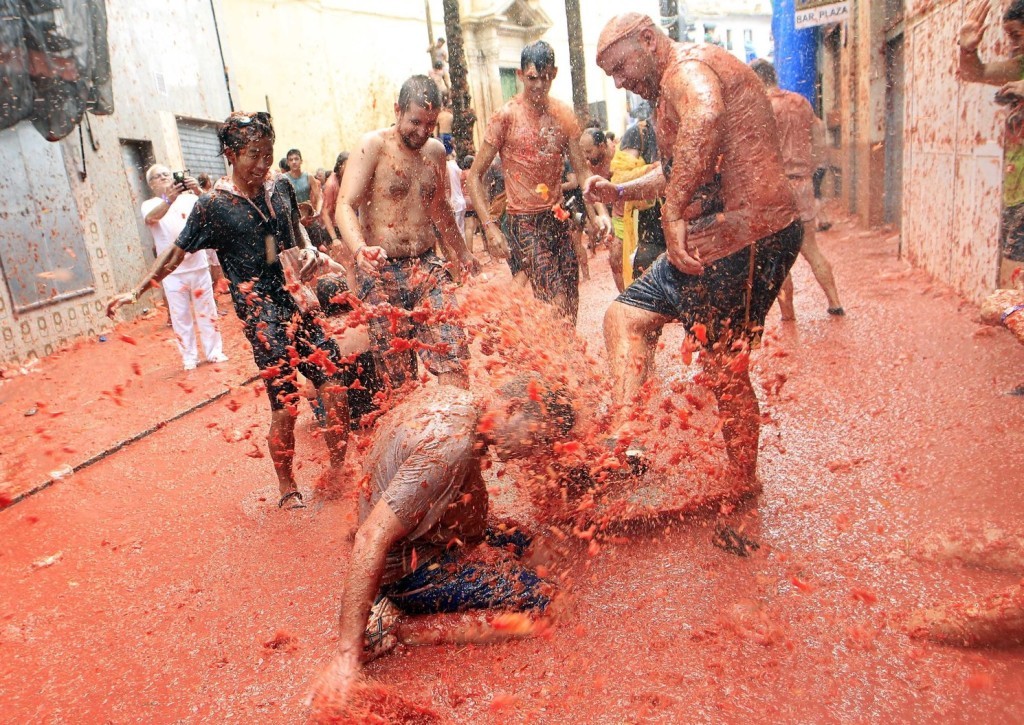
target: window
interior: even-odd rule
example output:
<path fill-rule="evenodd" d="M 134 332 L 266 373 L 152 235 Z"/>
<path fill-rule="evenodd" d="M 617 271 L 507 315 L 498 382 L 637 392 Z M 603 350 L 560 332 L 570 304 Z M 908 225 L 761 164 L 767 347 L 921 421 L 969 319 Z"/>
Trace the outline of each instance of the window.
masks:
<path fill-rule="evenodd" d="M 503 102 L 510 100 L 514 96 L 518 93 L 518 84 L 515 69 L 509 68 L 501 68 L 499 72 L 502 90 L 502 98 Z"/>
<path fill-rule="evenodd" d="M 215 181 L 225 174 L 227 170 L 225 159 L 220 153 L 220 145 L 217 135 L 217 124 L 207 122 L 179 119 L 177 123 L 184 168 L 189 170 L 194 177 L 205 171 Z"/>
<path fill-rule="evenodd" d="M 743 32 L 744 43 L 748 44 L 752 42 L 753 38 L 752 34 L 752 30 L 746 28 Z"/>
<path fill-rule="evenodd" d="M 0 164 L 9 178 L 17 181 L 8 192 L 0 195 L 0 218 L 4 230 L 0 238 L 0 258 L 15 312 L 24 312 L 56 302 L 93 292 L 94 281 L 76 201 L 71 191 L 61 144 L 47 142 L 28 121 L 0 131 Z"/>

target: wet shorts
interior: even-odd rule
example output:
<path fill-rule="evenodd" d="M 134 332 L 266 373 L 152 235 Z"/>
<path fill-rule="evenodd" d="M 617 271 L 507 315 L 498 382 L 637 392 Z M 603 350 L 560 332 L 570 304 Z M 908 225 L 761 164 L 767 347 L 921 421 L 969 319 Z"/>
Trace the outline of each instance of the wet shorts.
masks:
<path fill-rule="evenodd" d="M 466 335 L 461 323 L 449 273 L 444 268 L 444 261 L 432 251 L 417 257 L 390 260 L 380 268 L 379 275 L 371 276 L 360 273 L 360 296 L 364 304 L 374 306 L 373 316 L 368 321 L 369 336 L 378 374 L 383 375 L 393 387 L 400 387 L 416 370 L 416 352 L 430 372 L 436 375 L 459 372 L 465 370 L 463 361 L 469 357 Z"/>
<path fill-rule="evenodd" d="M 342 364 L 339 349 L 320 324 L 321 318 L 265 300 L 248 310 L 244 322 L 244 332 L 252 347 L 255 361 L 265 385 L 272 409 L 279 410 L 296 403 L 298 395 L 295 379 L 295 370 L 299 371 L 318 388 L 332 378 L 344 386 L 354 380 L 354 366 Z"/>
<path fill-rule="evenodd" d="M 677 270 L 664 255 L 659 257 L 641 278 L 620 294 L 616 301 L 624 304 L 678 320 L 689 329 L 697 322 L 706 324 L 709 343 L 717 341 L 726 330 L 742 326 L 747 312 L 746 286 L 750 268 L 751 246 L 709 264 L 701 275 L 690 275 Z M 803 237 L 802 223 L 797 221 L 779 232 L 755 243 L 753 284 L 746 335 L 751 339 L 756 336 L 790 269 L 798 256 Z"/>
<path fill-rule="evenodd" d="M 513 276 L 523 272 L 531 282 L 534 294 L 539 299 L 550 302 L 562 294 L 567 302 L 567 315 L 575 322 L 579 305 L 579 263 L 569 235 L 569 221 L 559 221 L 550 210 L 533 214 L 509 214 L 508 219 L 508 239 L 510 251 L 508 263 Z"/>
<path fill-rule="evenodd" d="M 505 550 L 508 555 L 499 557 L 499 561 L 486 563 L 472 560 L 472 551 L 449 550 L 440 557 L 421 564 L 418 568 L 391 584 L 382 587 L 381 592 L 406 614 L 417 615 L 458 612 L 475 609 L 499 609 L 509 611 L 542 611 L 549 605 L 552 585 L 539 577 L 538 573 L 518 562 L 531 542 L 530 537 L 520 531 L 507 533 L 487 529 L 485 542 L 479 545 Z"/>

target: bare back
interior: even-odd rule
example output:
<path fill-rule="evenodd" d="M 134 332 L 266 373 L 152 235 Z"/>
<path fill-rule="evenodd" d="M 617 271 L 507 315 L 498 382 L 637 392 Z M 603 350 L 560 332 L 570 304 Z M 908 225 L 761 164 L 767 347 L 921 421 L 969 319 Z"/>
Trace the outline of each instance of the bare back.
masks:
<path fill-rule="evenodd" d="M 367 245 L 383 247 L 390 259 L 419 256 L 434 248 L 437 240 L 432 219 L 432 207 L 446 199 L 446 176 L 444 148 L 439 141 L 430 138 L 420 150 L 408 149 L 394 128 L 378 130 L 364 139 L 364 158 L 357 159 L 355 168 L 351 159 L 347 168 L 345 182 L 354 173 L 355 192 L 360 200 L 360 221 Z"/>

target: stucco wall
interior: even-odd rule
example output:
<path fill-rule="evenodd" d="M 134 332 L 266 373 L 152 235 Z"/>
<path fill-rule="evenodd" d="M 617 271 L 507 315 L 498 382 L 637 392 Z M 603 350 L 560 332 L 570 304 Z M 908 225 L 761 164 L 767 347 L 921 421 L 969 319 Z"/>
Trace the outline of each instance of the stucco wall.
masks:
<path fill-rule="evenodd" d="M 956 38 L 968 3 L 959 1 L 936 6 L 926 0 L 908 6 L 906 65 L 906 101 L 903 192 L 903 246 L 912 262 L 977 302 L 994 287 L 997 275 L 1001 185 L 1003 112 L 992 101 L 994 87 L 961 82 L 956 78 L 957 54 Z M 982 58 L 993 59 L 999 51 L 999 25 L 992 23 L 980 51 Z M 994 7 L 993 17 L 1002 12 Z"/>

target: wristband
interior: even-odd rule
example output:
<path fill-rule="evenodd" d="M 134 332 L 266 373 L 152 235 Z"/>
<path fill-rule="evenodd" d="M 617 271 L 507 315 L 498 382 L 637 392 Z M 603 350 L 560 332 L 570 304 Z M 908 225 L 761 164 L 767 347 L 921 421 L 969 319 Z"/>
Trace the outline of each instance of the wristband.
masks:
<path fill-rule="evenodd" d="M 620 184 L 615 187 L 616 188 L 617 196 L 618 201 L 623 201 L 624 197 L 624 185 Z"/>
<path fill-rule="evenodd" d="M 1002 314 L 1000 320 L 1001 323 L 1005 323 L 1008 318 L 1015 313 L 1024 310 L 1024 304 L 1019 304 L 1006 309 Z"/>
<path fill-rule="evenodd" d="M 166 195 L 162 195 L 160 198 L 166 205 L 170 206 L 171 202 L 170 201 Z"/>

